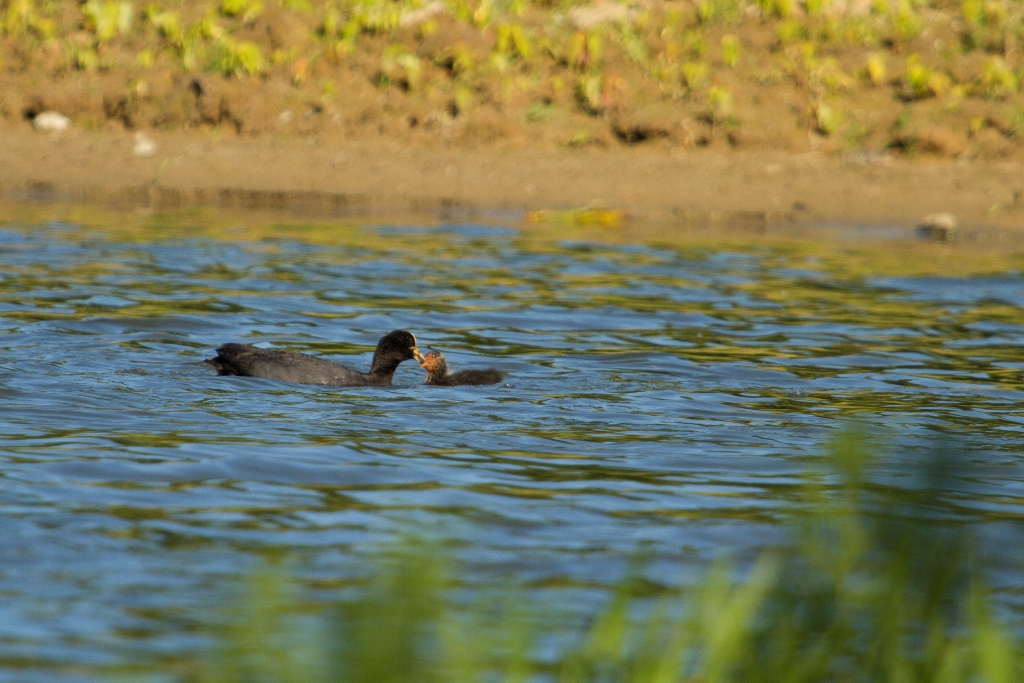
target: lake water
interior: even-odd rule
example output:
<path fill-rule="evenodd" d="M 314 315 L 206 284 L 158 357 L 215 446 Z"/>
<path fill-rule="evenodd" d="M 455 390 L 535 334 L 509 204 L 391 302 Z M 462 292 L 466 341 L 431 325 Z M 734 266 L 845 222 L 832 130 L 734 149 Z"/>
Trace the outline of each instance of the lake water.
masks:
<path fill-rule="evenodd" d="M 810 231 L 813 238 L 730 233 L 456 225 L 417 228 L 258 220 L 247 216 L 95 214 L 68 223 L 27 219 L 0 223 L 0 393 L 4 405 L 0 445 L 0 681 L 92 680 L 116 661 L 173 661 L 205 643 L 197 627 L 230 584 L 270 555 L 288 554 L 294 571 L 314 585 L 329 586 L 364 572 L 363 556 L 411 529 L 451 541 L 472 579 L 500 576 L 597 600 L 640 548 L 646 548 L 655 580 L 684 581 L 721 554 L 745 556 L 780 539 L 779 512 L 830 434 L 854 416 L 903 452 L 951 440 L 974 468 L 944 503 L 1006 555 L 1024 513 L 1024 357 L 1024 252 L 1017 246 L 937 245 L 882 230 Z M 402 364 L 391 388 L 320 388 L 218 376 L 203 361 L 221 342 L 242 341 L 321 354 L 365 369 L 379 336 L 399 327 L 416 333 L 421 347 L 442 350 L 454 368 L 497 366 L 508 374 L 501 387 L 426 388 L 415 362 Z M 1020 570 L 1007 569 L 996 581 L 1010 605 L 1021 584 Z M 905 473 L 894 459 L 880 475 L 897 480 Z"/>

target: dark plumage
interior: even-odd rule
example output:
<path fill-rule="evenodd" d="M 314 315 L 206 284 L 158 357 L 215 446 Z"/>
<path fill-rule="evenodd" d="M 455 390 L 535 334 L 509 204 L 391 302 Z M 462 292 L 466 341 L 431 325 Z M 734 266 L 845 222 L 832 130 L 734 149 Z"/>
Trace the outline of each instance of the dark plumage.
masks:
<path fill-rule="evenodd" d="M 427 376 L 423 384 L 443 386 L 478 385 L 489 385 L 501 382 L 505 376 L 495 368 L 485 369 L 474 369 L 464 370 L 449 374 L 447 363 L 443 355 L 436 351 L 430 351 L 420 362 L 422 367 L 427 370 Z"/>
<path fill-rule="evenodd" d="M 398 330 L 386 335 L 380 340 L 374 353 L 371 369 L 368 373 L 319 358 L 296 352 L 259 348 L 245 344 L 225 344 L 217 349 L 218 355 L 205 361 L 215 367 L 220 375 L 260 377 L 294 383 L 333 386 L 390 386 L 394 373 L 401 362 L 411 359 L 422 360 L 424 356 L 417 350 L 415 337 L 409 332 Z"/>

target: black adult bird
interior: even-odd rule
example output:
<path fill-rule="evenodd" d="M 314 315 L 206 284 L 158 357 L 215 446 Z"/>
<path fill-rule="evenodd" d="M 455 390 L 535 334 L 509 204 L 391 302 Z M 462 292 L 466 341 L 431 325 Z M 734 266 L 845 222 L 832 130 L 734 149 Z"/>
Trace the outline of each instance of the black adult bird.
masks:
<path fill-rule="evenodd" d="M 443 355 L 436 351 L 431 351 L 419 361 L 422 367 L 427 370 L 427 376 L 423 384 L 443 386 L 478 385 L 489 385 L 501 382 L 505 376 L 495 368 L 485 369 L 469 369 L 449 374 L 447 363 Z"/>
<path fill-rule="evenodd" d="M 218 356 L 204 361 L 216 367 L 219 375 L 259 377 L 295 383 L 331 386 L 386 386 L 391 384 L 394 373 L 401 362 L 411 359 L 421 361 L 424 357 L 417 348 L 415 336 L 407 331 L 396 330 L 381 338 L 374 353 L 370 371 L 366 373 L 323 359 L 296 352 L 259 348 L 245 344 L 225 344 L 217 349 Z"/>

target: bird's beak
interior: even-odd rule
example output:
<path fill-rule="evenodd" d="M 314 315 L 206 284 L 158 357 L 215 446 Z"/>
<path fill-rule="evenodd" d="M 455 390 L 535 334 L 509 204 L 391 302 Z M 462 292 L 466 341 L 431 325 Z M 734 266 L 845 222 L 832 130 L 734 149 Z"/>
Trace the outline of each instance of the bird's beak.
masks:
<path fill-rule="evenodd" d="M 413 356 L 415 360 L 421 364 L 425 361 L 425 357 L 415 345 L 412 349 Z"/>

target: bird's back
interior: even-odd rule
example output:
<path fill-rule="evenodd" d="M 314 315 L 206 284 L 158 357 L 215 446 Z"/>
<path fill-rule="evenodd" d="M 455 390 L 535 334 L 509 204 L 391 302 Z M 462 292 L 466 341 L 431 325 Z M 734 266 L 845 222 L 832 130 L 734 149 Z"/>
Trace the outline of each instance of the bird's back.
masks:
<path fill-rule="evenodd" d="M 330 361 L 296 352 L 260 348 L 245 344 L 230 343 L 219 347 L 217 356 L 206 361 L 215 367 L 220 375 L 259 377 L 294 383 L 334 386 L 355 386 L 381 383 L 379 378 Z"/>
<path fill-rule="evenodd" d="M 488 369 L 469 369 L 460 371 L 447 375 L 446 379 L 449 386 L 470 385 L 489 385 L 498 383 L 502 381 L 504 377 L 503 373 L 493 368 Z"/>

